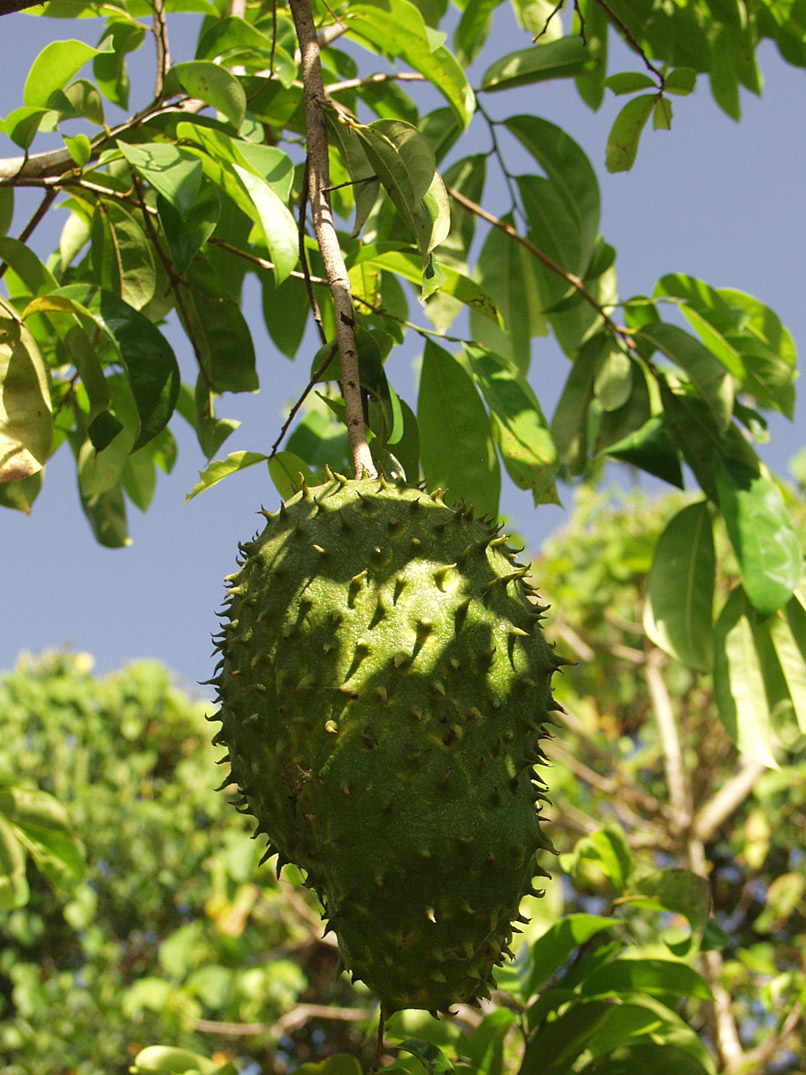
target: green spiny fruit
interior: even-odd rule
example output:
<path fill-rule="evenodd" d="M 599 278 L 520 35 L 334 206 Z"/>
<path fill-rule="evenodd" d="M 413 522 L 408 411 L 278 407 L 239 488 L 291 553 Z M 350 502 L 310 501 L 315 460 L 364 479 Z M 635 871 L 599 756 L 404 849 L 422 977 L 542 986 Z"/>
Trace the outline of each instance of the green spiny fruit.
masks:
<path fill-rule="evenodd" d="M 533 892 L 537 850 L 551 845 L 541 832 L 537 807 L 545 791 L 532 766 L 541 761 L 540 739 L 553 708 L 550 679 L 561 663 L 543 637 L 533 591 L 504 536 L 470 509 L 448 507 L 438 495 L 379 479 L 356 481 L 330 475 L 325 485 L 304 489 L 267 520 L 264 532 L 242 547 L 240 570 L 232 577 L 218 645 L 219 743 L 227 747 L 233 782 L 280 865 L 289 860 L 304 869 L 337 936 L 344 966 L 376 993 L 387 1013 L 409 1007 L 439 1011 L 488 995 L 493 967 L 504 961 L 523 895 Z"/>

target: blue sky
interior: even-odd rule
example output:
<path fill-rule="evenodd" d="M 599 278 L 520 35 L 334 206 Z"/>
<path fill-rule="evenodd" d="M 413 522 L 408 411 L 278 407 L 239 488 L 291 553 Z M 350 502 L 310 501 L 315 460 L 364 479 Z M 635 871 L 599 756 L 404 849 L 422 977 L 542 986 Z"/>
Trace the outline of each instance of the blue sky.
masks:
<path fill-rule="evenodd" d="M 804 72 L 785 65 L 771 45 L 759 52 L 766 83 L 761 100 L 742 92 L 743 119 L 737 126 L 714 105 L 704 79 L 692 98 L 676 98 L 672 132 L 646 132 L 631 173 L 610 176 L 603 170 L 606 136 L 622 100 L 610 97 L 596 115 L 581 102 L 571 84 L 541 85 L 485 100 L 494 116 L 530 111 L 564 127 L 584 148 L 598 172 L 602 193 L 604 237 L 616 247 L 621 296 L 649 292 L 664 272 L 687 272 L 715 286 L 730 286 L 752 293 L 775 309 L 802 349 L 806 348 L 806 219 L 802 189 L 806 161 Z M 29 518 L 15 512 L 0 511 L 0 536 L 6 564 L 5 628 L 0 631 L 0 670 L 12 667 L 19 652 L 66 646 L 92 653 L 101 672 L 141 656 L 161 659 L 189 686 L 208 678 L 212 668 L 210 638 L 224 591 L 222 578 L 233 569 L 237 543 L 255 533 L 260 505 L 274 508 L 279 500 L 263 468 L 253 468 L 184 505 L 204 461 L 189 428 L 176 419 L 179 460 L 171 476 L 161 475 L 153 504 L 145 516 L 130 506 L 131 547 L 117 551 L 96 546 L 79 505 L 73 460 L 65 445 L 48 465 L 43 489 Z M 296 399 L 307 380 L 307 353 L 294 364 L 275 352 L 262 329 L 257 289 L 248 289 L 244 309 L 255 331 L 263 391 L 255 396 L 229 396 L 220 402 L 219 413 L 243 421 L 224 449 L 266 451 L 279 431 L 282 407 Z M 3 17 L 4 41 L 13 42 L 0 69 L 0 91 L 4 114 L 21 105 L 23 84 L 30 63 L 49 39 L 83 36 L 94 43 L 101 30 L 101 21 L 65 22 L 19 14 Z M 560 507 L 533 508 L 527 495 L 509 487 L 502 496 L 502 510 L 531 553 L 567 516 Z M 567 372 L 567 362 L 551 340 L 535 340 L 530 378 L 546 413 L 551 415 Z M 780 474 L 806 442 L 806 405 L 801 399 L 795 424 L 773 415 L 770 442 L 761 455 Z M 529 42 L 506 20 L 486 48 L 482 64 Z M 390 358 L 389 376 L 413 404 L 412 347 Z M 32 244 L 44 258 L 54 246 L 65 214 L 55 212 Z M 192 356 L 180 333 L 169 329 L 186 381 L 194 378 Z M 174 59 L 189 59 L 195 35 L 173 34 Z M 18 235 L 37 200 L 21 201 L 10 235 Z M 640 70 L 641 61 L 622 50 L 618 69 Z M 17 149 L 0 136 L 0 155 L 16 155 Z M 480 129 L 478 142 L 463 153 L 487 147 Z"/>

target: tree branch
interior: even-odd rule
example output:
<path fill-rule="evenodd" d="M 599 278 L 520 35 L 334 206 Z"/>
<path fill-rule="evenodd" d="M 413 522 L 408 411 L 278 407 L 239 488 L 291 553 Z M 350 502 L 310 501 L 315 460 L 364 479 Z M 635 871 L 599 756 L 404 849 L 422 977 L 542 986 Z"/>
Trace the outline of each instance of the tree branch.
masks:
<path fill-rule="evenodd" d="M 299 43 L 304 92 L 309 180 L 308 191 L 314 228 L 333 302 L 341 364 L 345 417 L 356 477 L 376 475 L 376 471 L 366 439 L 359 375 L 354 313 L 349 278 L 339 243 L 327 190 L 330 185 L 327 134 L 322 108 L 325 98 L 320 58 L 320 48 L 308 0 L 289 0 Z"/>
<path fill-rule="evenodd" d="M 153 30 L 156 42 L 157 58 L 154 93 L 154 100 L 160 99 L 163 93 L 164 83 L 171 65 L 169 45 L 165 15 L 164 0 L 153 0 Z"/>
<path fill-rule="evenodd" d="M 705 803 L 698 810 L 692 824 L 692 831 L 702 842 L 707 842 L 721 825 L 744 801 L 751 792 L 757 780 L 766 770 L 766 766 L 756 760 L 744 758 L 740 769 Z"/>
<path fill-rule="evenodd" d="M 605 309 L 586 288 L 584 281 L 575 274 L 568 272 L 509 224 L 485 210 L 479 205 L 454 188 L 447 187 L 448 194 L 459 204 L 472 213 L 505 233 L 525 248 L 550 271 L 559 276 L 572 286 L 589 305 L 602 317 L 609 330 L 621 339 L 625 346 L 632 351 L 637 351 L 637 347 L 627 329 L 615 323 Z"/>

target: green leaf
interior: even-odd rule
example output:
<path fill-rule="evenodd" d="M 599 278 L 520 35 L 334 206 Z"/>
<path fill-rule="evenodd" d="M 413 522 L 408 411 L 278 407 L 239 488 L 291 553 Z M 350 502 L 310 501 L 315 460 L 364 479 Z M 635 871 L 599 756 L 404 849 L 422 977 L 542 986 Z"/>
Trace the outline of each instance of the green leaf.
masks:
<path fill-rule="evenodd" d="M 399 1043 L 398 1048 L 417 1057 L 424 1067 L 428 1075 L 450 1075 L 454 1070 L 453 1065 L 439 1048 L 430 1042 L 414 1039 L 408 1039 Z"/>
<path fill-rule="evenodd" d="M 574 1062 L 588 1047 L 611 1017 L 616 1002 L 608 999 L 588 998 L 574 1001 L 552 1021 L 547 1020 L 528 1043 L 520 1070 L 520 1075 L 567 1075 L 573 1068 Z"/>
<path fill-rule="evenodd" d="M 719 458 L 717 462 L 716 481 L 719 503 L 733 548 L 738 560 L 743 587 L 748 597 L 761 616 L 767 616 L 786 605 L 803 575 L 803 558 L 798 539 L 791 523 L 779 488 L 757 470 L 734 460 Z"/>
<path fill-rule="evenodd" d="M 102 98 L 96 86 L 91 82 L 85 79 L 78 79 L 64 89 L 64 95 L 78 116 L 82 117 L 96 126 L 103 127 L 105 123 L 105 117 Z"/>
<path fill-rule="evenodd" d="M 132 544 L 128 532 L 124 495 L 119 485 L 112 489 L 91 498 L 81 497 L 82 508 L 97 542 L 103 547 L 112 548 L 122 548 Z"/>
<path fill-rule="evenodd" d="M 497 91 L 564 77 L 575 78 L 592 67 L 596 58 L 595 49 L 589 48 L 577 34 L 551 42 L 511 53 L 501 58 L 489 67 L 482 78 L 481 89 L 487 91 Z"/>
<path fill-rule="evenodd" d="M 524 247 L 498 228 L 493 228 L 488 233 L 477 261 L 474 273 L 484 291 L 491 296 L 506 328 L 506 332 L 490 324 L 475 312 L 471 311 L 470 325 L 473 338 L 490 350 L 510 358 L 523 373 L 529 370 L 532 337 L 547 335 L 548 330 L 545 319 L 540 313 L 541 299 L 534 269 L 535 259 Z M 505 224 L 513 224 L 510 214 L 503 218 Z"/>
<path fill-rule="evenodd" d="M 310 310 L 310 305 L 304 280 L 290 277 L 278 286 L 272 273 L 267 272 L 261 275 L 262 285 L 262 307 L 265 324 L 273 342 L 280 352 L 290 359 L 294 358 L 304 336 Z"/>
<path fill-rule="evenodd" d="M 427 140 L 411 125 L 395 120 L 380 120 L 368 126 L 361 125 L 354 128 L 363 145 L 367 157 L 402 218 L 414 236 L 427 269 L 429 253 L 447 237 L 450 228 L 450 209 L 444 185 L 437 171 L 433 152 Z"/>
<path fill-rule="evenodd" d="M 636 92 L 643 89 L 657 89 L 657 83 L 652 77 L 642 72 L 629 71 L 614 74 L 604 79 L 604 86 L 608 88 L 616 95 L 623 95 Z"/>
<path fill-rule="evenodd" d="M 771 768 L 777 768 L 772 745 L 771 717 L 767 701 L 763 672 L 756 645 L 754 634 L 755 613 L 742 589 L 737 587 L 729 596 L 717 621 L 715 635 L 714 692 L 719 717 L 729 736 L 740 752 Z"/>
<path fill-rule="evenodd" d="M 609 172 L 614 173 L 630 170 L 636 158 L 640 138 L 647 121 L 654 108 L 656 98 L 656 94 L 646 94 L 631 99 L 623 107 L 617 116 L 609 135 L 606 150 L 606 167 Z"/>
<path fill-rule="evenodd" d="M 447 266 L 441 266 L 444 274 L 444 280 L 440 289 L 440 295 L 447 295 L 467 306 L 476 313 L 500 325 L 501 318 L 493 299 L 476 283 L 468 277 Z M 364 264 L 384 269 L 395 273 L 417 284 L 421 283 L 422 273 L 421 260 L 404 250 L 394 250 L 377 253 L 373 247 L 365 246 L 359 251 L 359 255 L 354 259 L 348 259 L 350 266 Z"/>
<path fill-rule="evenodd" d="M 160 195 L 157 196 L 157 207 L 164 236 L 176 270 L 181 273 L 185 271 L 213 233 L 219 220 L 221 212 L 221 200 L 217 188 L 211 184 L 207 183 L 202 186 L 193 204 L 184 220 L 176 209 Z"/>
<path fill-rule="evenodd" d="M 168 341 L 153 323 L 113 293 L 76 284 L 59 289 L 52 297 L 71 299 L 80 304 L 91 318 L 108 334 L 126 371 L 128 385 L 132 395 L 137 414 L 138 430 L 131 450 L 136 451 L 159 433 L 169 421 L 177 402 L 180 383 L 180 374 L 176 357 Z"/>
<path fill-rule="evenodd" d="M 451 501 L 467 500 L 480 514 L 497 515 L 500 486 L 500 476 L 487 413 L 469 376 L 449 353 L 428 339 L 425 346 L 418 401 L 417 416 L 420 439 L 420 456 L 428 487 L 447 489 Z"/>
<path fill-rule="evenodd" d="M 572 473 L 581 473 L 586 464 L 588 453 L 588 442 L 589 408 L 594 396 L 595 379 L 601 355 L 610 342 L 605 335 L 597 335 L 588 340 L 581 348 L 574 362 L 563 389 L 551 422 L 551 433 L 556 446 L 559 460 L 570 468 Z"/>
<path fill-rule="evenodd" d="M 130 144 L 118 139 L 116 144 L 128 162 L 164 198 L 175 208 L 184 221 L 193 208 L 200 191 L 202 176 L 202 165 L 196 156 L 174 145 L 163 143 L 148 143 Z"/>
<path fill-rule="evenodd" d="M 425 77 L 446 99 L 464 127 L 468 126 L 475 111 L 475 98 L 463 70 L 453 55 L 441 45 L 433 47 L 428 27 L 416 6 L 406 0 L 364 0 L 360 3 L 350 4 L 349 35 L 364 40 L 385 56 L 400 58 Z"/>
<path fill-rule="evenodd" d="M 268 466 L 270 475 L 275 486 L 283 499 L 287 500 L 302 488 L 302 480 L 306 481 L 312 485 L 316 485 L 317 479 L 315 474 L 300 457 L 289 451 L 278 453 L 269 459 Z"/>
<path fill-rule="evenodd" d="M 683 963 L 677 961 L 656 959 L 623 958 L 612 961 L 597 969 L 581 982 L 581 993 L 589 995 L 611 993 L 644 993 L 652 995 L 695 998 L 708 1001 L 714 999 L 709 986 L 697 971 Z"/>
<path fill-rule="evenodd" d="M 324 116 L 328 128 L 329 146 L 338 148 L 352 183 L 356 214 L 351 238 L 359 234 L 376 203 L 380 189 L 380 184 L 364 150 L 361 140 L 352 125 L 335 118 L 330 110 L 324 110 Z"/>
<path fill-rule="evenodd" d="M 247 103 L 245 93 L 238 79 L 222 66 L 205 60 L 194 60 L 175 65 L 170 71 L 170 79 L 175 79 L 190 97 L 201 99 L 227 118 L 236 130 L 240 129 L 246 114 Z"/>
<path fill-rule="evenodd" d="M 222 296 L 223 289 L 212 267 L 203 259 L 195 259 L 189 270 L 190 287 L 183 290 L 183 301 L 179 312 L 185 329 L 193 343 L 204 375 L 211 389 L 216 392 L 252 392 L 259 388 L 254 346 L 249 326 L 238 304 Z"/>
<path fill-rule="evenodd" d="M 59 801 L 51 795 L 36 788 L 28 788 L 12 784 L 0 786 L 0 816 L 17 831 L 17 836 L 36 864 L 52 882 L 58 883 L 64 880 L 80 880 L 84 870 L 84 859 L 73 834 L 68 813 Z"/>
<path fill-rule="evenodd" d="M 87 136 L 82 133 L 73 137 L 64 135 L 64 141 L 70 155 L 76 165 L 81 168 L 90 161 L 92 153 L 92 147 L 90 141 Z"/>
<path fill-rule="evenodd" d="M 299 259 L 299 241 L 297 225 L 287 206 L 283 203 L 270 184 L 250 170 L 235 164 L 233 167 L 244 186 L 255 208 L 274 266 L 275 277 L 278 284 L 282 283 L 295 268 Z"/>
<path fill-rule="evenodd" d="M 694 90 L 696 85 L 697 72 L 692 68 L 688 67 L 680 67 L 674 69 L 665 76 L 664 83 L 664 90 L 670 93 L 682 96 L 690 95 Z"/>
<path fill-rule="evenodd" d="M 530 951 L 531 974 L 524 995 L 524 999 L 539 993 L 552 976 L 564 965 L 574 950 L 587 942 L 598 933 L 615 928 L 618 922 L 612 917 L 605 917 L 582 913 L 575 913 L 563 917 L 548 928 L 532 945 Z"/>
<path fill-rule="evenodd" d="M 25 856 L 17 835 L 1 814 L 0 817 L 0 912 L 5 912 L 25 905 L 29 898 L 29 888 L 26 878 L 26 869 Z"/>
<path fill-rule="evenodd" d="M 23 93 L 24 105 L 28 107 L 48 107 L 52 95 L 66 86 L 78 71 L 89 59 L 98 55 L 99 50 L 79 40 L 52 41 L 41 51 L 34 61 L 27 76 Z"/>
<path fill-rule="evenodd" d="M 554 481 L 559 465 L 553 440 L 546 421 L 534 392 L 519 370 L 504 359 L 472 345 L 466 345 L 465 350 L 472 374 L 481 391 L 490 410 L 494 436 L 507 472 L 519 488 L 531 490 L 535 504 L 558 502 Z"/>
<path fill-rule="evenodd" d="M 35 296 L 45 295 L 56 289 L 58 283 L 50 271 L 27 245 L 16 239 L 9 237 L 1 237 L 0 242 L 0 257 L 20 279 L 30 295 Z"/>
<path fill-rule="evenodd" d="M 12 187 L 2 187 L 0 190 L 0 237 L 5 237 L 12 223 L 14 212 L 14 191 Z"/>
<path fill-rule="evenodd" d="M 133 1067 L 130 1069 L 133 1075 L 216 1075 L 219 1066 L 207 1057 L 182 1049 L 169 1046 L 155 1045 L 141 1050 L 135 1058 Z"/>
<path fill-rule="evenodd" d="M 99 286 L 118 295 L 131 306 L 139 310 L 148 304 L 154 296 L 156 284 L 156 272 L 152 245 L 135 216 L 116 202 L 99 199 L 91 228 L 91 254 L 94 276 Z"/>
<path fill-rule="evenodd" d="M 671 519 L 658 541 L 648 579 L 644 615 L 644 627 L 650 639 L 667 653 L 684 664 L 702 671 L 710 671 L 713 661 L 713 600 L 715 580 L 715 556 L 710 511 L 706 500 L 685 507 Z"/>
<path fill-rule="evenodd" d="M 53 435 L 53 421 L 47 370 L 34 337 L 5 300 L 0 299 L 0 482 L 11 482 L 25 479 L 41 470 L 50 453 Z"/>
<path fill-rule="evenodd" d="M 689 870 L 674 868 L 666 868 L 643 877 L 635 884 L 633 892 L 624 896 L 623 900 L 640 906 L 681 915 L 689 922 L 692 932 L 692 940 L 701 935 L 708 921 L 711 900 L 710 889 L 707 880 Z"/>
<path fill-rule="evenodd" d="M 671 439 L 663 415 L 657 415 L 650 418 L 636 430 L 603 449 L 605 453 L 640 469 L 680 489 L 685 488 L 679 454 Z"/>
<path fill-rule="evenodd" d="M 185 504 L 204 491 L 212 487 L 225 478 L 233 474 L 262 462 L 268 461 L 269 457 L 264 454 L 246 451 L 238 451 L 229 455 L 225 459 L 213 461 L 205 470 L 201 471 L 199 480 L 193 487 L 192 491 L 186 495 Z"/>
<path fill-rule="evenodd" d="M 723 364 L 699 341 L 683 330 L 672 324 L 659 322 L 645 326 L 640 331 L 640 336 L 648 341 L 685 371 L 691 381 L 707 404 L 719 429 L 723 432 L 731 422 L 734 398 L 733 384 Z"/>
<path fill-rule="evenodd" d="M 128 109 L 130 83 L 126 62 L 126 55 L 140 48 L 145 38 L 145 27 L 136 23 L 120 21 L 112 21 L 108 25 L 101 38 L 99 45 L 99 53 L 93 60 L 93 71 L 97 85 L 101 92 L 108 100 L 124 109 Z"/>
<path fill-rule="evenodd" d="M 470 0 L 465 6 L 458 24 L 454 32 L 453 42 L 459 62 L 465 67 L 469 66 L 482 49 L 491 25 L 493 12 L 502 0 Z"/>
<path fill-rule="evenodd" d="M 560 195 L 580 237 L 580 269 L 583 273 L 587 270 L 597 239 L 600 224 L 601 202 L 599 187 L 595 171 L 583 150 L 563 129 L 536 116 L 516 115 L 503 122 L 506 129 L 517 138 L 537 162 Z"/>
<path fill-rule="evenodd" d="M 671 102 L 665 97 L 662 96 L 657 98 L 653 111 L 653 130 L 670 130 L 671 128 L 673 113 Z"/>
<path fill-rule="evenodd" d="M 806 592 L 800 587 L 785 608 L 779 610 L 766 621 L 765 625 L 769 632 L 771 640 L 785 680 L 798 725 L 802 733 L 806 735 Z"/>

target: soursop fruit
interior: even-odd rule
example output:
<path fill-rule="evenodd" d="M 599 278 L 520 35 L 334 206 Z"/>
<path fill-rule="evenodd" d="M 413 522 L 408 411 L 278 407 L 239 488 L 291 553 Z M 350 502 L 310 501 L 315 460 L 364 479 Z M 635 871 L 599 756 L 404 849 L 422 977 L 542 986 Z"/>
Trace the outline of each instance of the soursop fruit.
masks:
<path fill-rule="evenodd" d="M 214 740 L 228 748 L 229 778 L 269 842 L 268 854 L 301 866 L 321 901 L 329 928 L 336 932 L 343 964 L 378 996 L 386 1013 L 407 1007 L 446 1012 L 454 1002 L 474 1002 L 488 994 L 494 966 L 504 961 L 523 895 L 535 892 L 536 852 L 551 845 L 541 831 L 538 809 L 546 788 L 533 769 L 542 759 L 540 741 L 553 708 L 550 679 L 560 663 L 540 631 L 541 608 L 514 552 L 490 521 L 476 519 L 472 509 L 449 507 L 439 495 L 381 479 L 355 481 L 331 474 L 325 484 L 299 492 L 266 521 L 265 530 L 241 548 L 240 570 L 230 578 L 216 676 L 222 728 Z"/>

